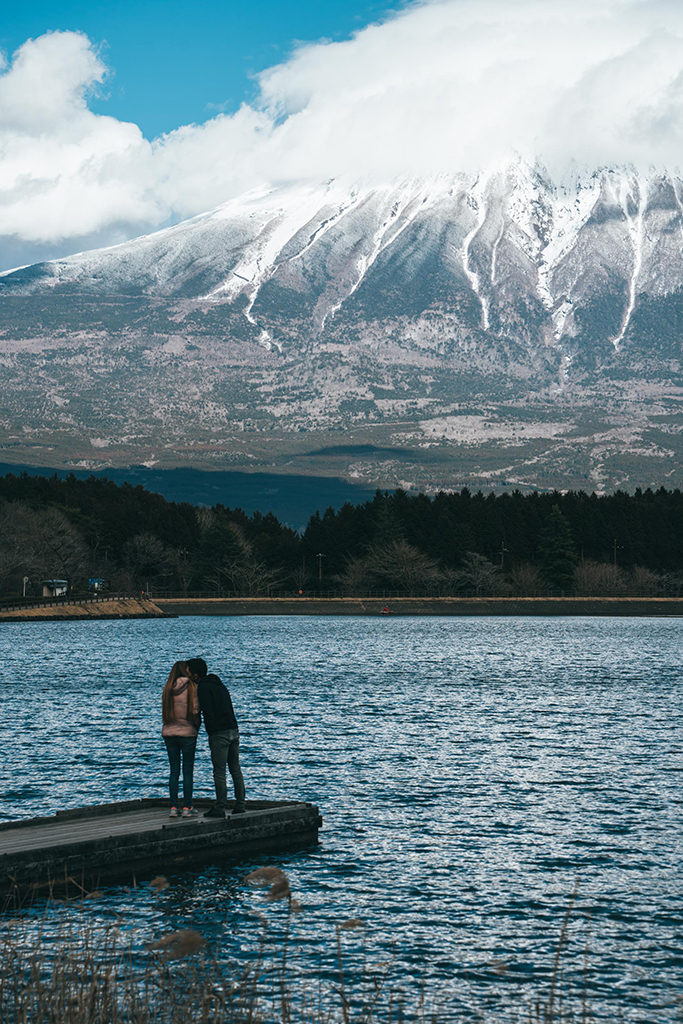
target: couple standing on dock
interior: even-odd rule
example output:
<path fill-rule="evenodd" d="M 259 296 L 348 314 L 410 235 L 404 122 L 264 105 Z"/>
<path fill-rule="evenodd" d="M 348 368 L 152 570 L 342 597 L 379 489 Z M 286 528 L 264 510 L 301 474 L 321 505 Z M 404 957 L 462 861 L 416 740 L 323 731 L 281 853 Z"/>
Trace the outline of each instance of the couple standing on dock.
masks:
<path fill-rule="evenodd" d="M 226 767 L 231 774 L 235 795 L 233 814 L 245 813 L 245 786 L 239 760 L 239 731 L 229 691 L 216 674 L 208 674 L 206 662 L 200 658 L 193 658 L 188 661 L 178 661 L 173 665 L 162 694 L 162 734 L 168 754 L 170 767 L 169 787 L 171 804 L 170 817 L 194 817 L 198 813 L 192 804 L 194 763 L 198 732 L 202 718 L 208 735 L 216 794 L 216 803 L 203 816 L 209 818 L 222 818 L 226 817 L 227 797 Z M 181 759 L 183 780 L 183 804 L 181 812 L 178 800 Z"/>

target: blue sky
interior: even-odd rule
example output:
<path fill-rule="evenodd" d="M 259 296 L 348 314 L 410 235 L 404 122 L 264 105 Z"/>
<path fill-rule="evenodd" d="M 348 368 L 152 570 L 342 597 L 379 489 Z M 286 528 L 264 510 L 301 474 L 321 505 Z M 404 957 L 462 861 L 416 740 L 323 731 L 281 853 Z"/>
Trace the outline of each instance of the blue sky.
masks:
<path fill-rule="evenodd" d="M 488 174 L 512 157 L 541 162 L 555 179 L 574 186 L 577 166 L 585 173 L 606 165 L 681 168 L 683 156 L 683 1 L 663 0 L 289 0 L 225 0 L 112 0 L 108 3 L 36 1 L 4 7 L 0 28 L 4 63 L 0 63 L 0 270 L 122 241 L 216 208 L 249 191 L 331 180 L 393 182 L 400 178 Z"/>
<path fill-rule="evenodd" d="M 387 12 L 404 7 L 402 0 L 243 0 L 111 0 L 107 3 L 36 1 L 4 5 L 0 27 L 0 47 L 8 56 L 27 40 L 54 30 L 83 31 L 97 46 L 111 73 L 101 90 L 102 97 L 90 103 L 91 110 L 138 124 L 148 139 L 185 124 L 203 122 L 222 110 L 230 113 L 255 96 L 257 87 L 251 76 L 285 59 L 297 43 L 327 39 L 340 42 Z"/>

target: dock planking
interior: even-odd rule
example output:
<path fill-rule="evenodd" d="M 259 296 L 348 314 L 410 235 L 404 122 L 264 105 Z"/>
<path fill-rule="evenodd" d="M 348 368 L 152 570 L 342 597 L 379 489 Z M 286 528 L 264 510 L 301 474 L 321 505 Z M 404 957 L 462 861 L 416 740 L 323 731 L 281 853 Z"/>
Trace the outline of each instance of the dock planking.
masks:
<path fill-rule="evenodd" d="M 160 798 L 144 798 L 138 800 L 59 811 L 54 817 L 0 823 L 0 887 L 5 891 L 15 889 L 40 889 L 70 883 L 85 889 L 163 873 L 201 862 L 221 863 L 232 859 L 285 849 L 300 848 L 317 842 L 322 819 L 316 806 L 306 802 L 286 801 L 247 801 L 247 813 L 227 817 L 223 819 L 205 819 L 200 814 L 212 804 L 209 800 L 196 801 L 199 817 L 170 819 L 168 801 Z"/>

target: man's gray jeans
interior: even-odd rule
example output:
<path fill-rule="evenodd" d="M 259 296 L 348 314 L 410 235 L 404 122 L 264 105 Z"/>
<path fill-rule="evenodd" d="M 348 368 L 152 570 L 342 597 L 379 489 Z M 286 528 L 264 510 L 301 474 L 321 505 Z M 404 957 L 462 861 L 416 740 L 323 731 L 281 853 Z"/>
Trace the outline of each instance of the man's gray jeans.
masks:
<path fill-rule="evenodd" d="M 235 795 L 235 807 L 244 809 L 245 803 L 245 785 L 239 761 L 239 731 L 235 729 L 213 733 L 209 738 L 209 743 L 213 768 L 213 773 L 216 792 L 216 808 L 225 810 L 227 803 L 227 792 L 226 765 L 232 777 Z"/>

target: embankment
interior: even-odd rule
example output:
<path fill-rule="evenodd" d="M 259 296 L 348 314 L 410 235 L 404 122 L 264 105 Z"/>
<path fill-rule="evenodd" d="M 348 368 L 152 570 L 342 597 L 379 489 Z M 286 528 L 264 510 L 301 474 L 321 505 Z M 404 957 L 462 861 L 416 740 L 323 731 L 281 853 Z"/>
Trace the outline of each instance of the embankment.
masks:
<path fill-rule="evenodd" d="M 15 608 L 0 611 L 0 621 L 49 621 L 99 619 L 153 618 L 166 617 L 175 613 L 159 608 L 156 603 L 146 599 L 130 598 L 121 599 L 60 603 L 55 602 L 33 607 Z"/>
<path fill-rule="evenodd" d="M 683 598 L 405 598 L 378 599 L 374 598 L 258 598 L 160 598 L 154 600 L 131 598 L 92 602 L 51 603 L 39 606 L 0 610 L 0 621 L 51 621 L 174 617 L 178 616 L 319 615 L 410 616 L 678 616 L 683 617 Z"/>
<path fill-rule="evenodd" d="M 395 598 L 387 599 L 339 598 L 209 598 L 157 599 L 156 603 L 163 612 L 174 615 L 209 615 L 232 616 L 259 615 L 356 615 L 487 616 L 683 616 L 683 598 L 588 598 L 584 597 L 550 598 Z"/>

